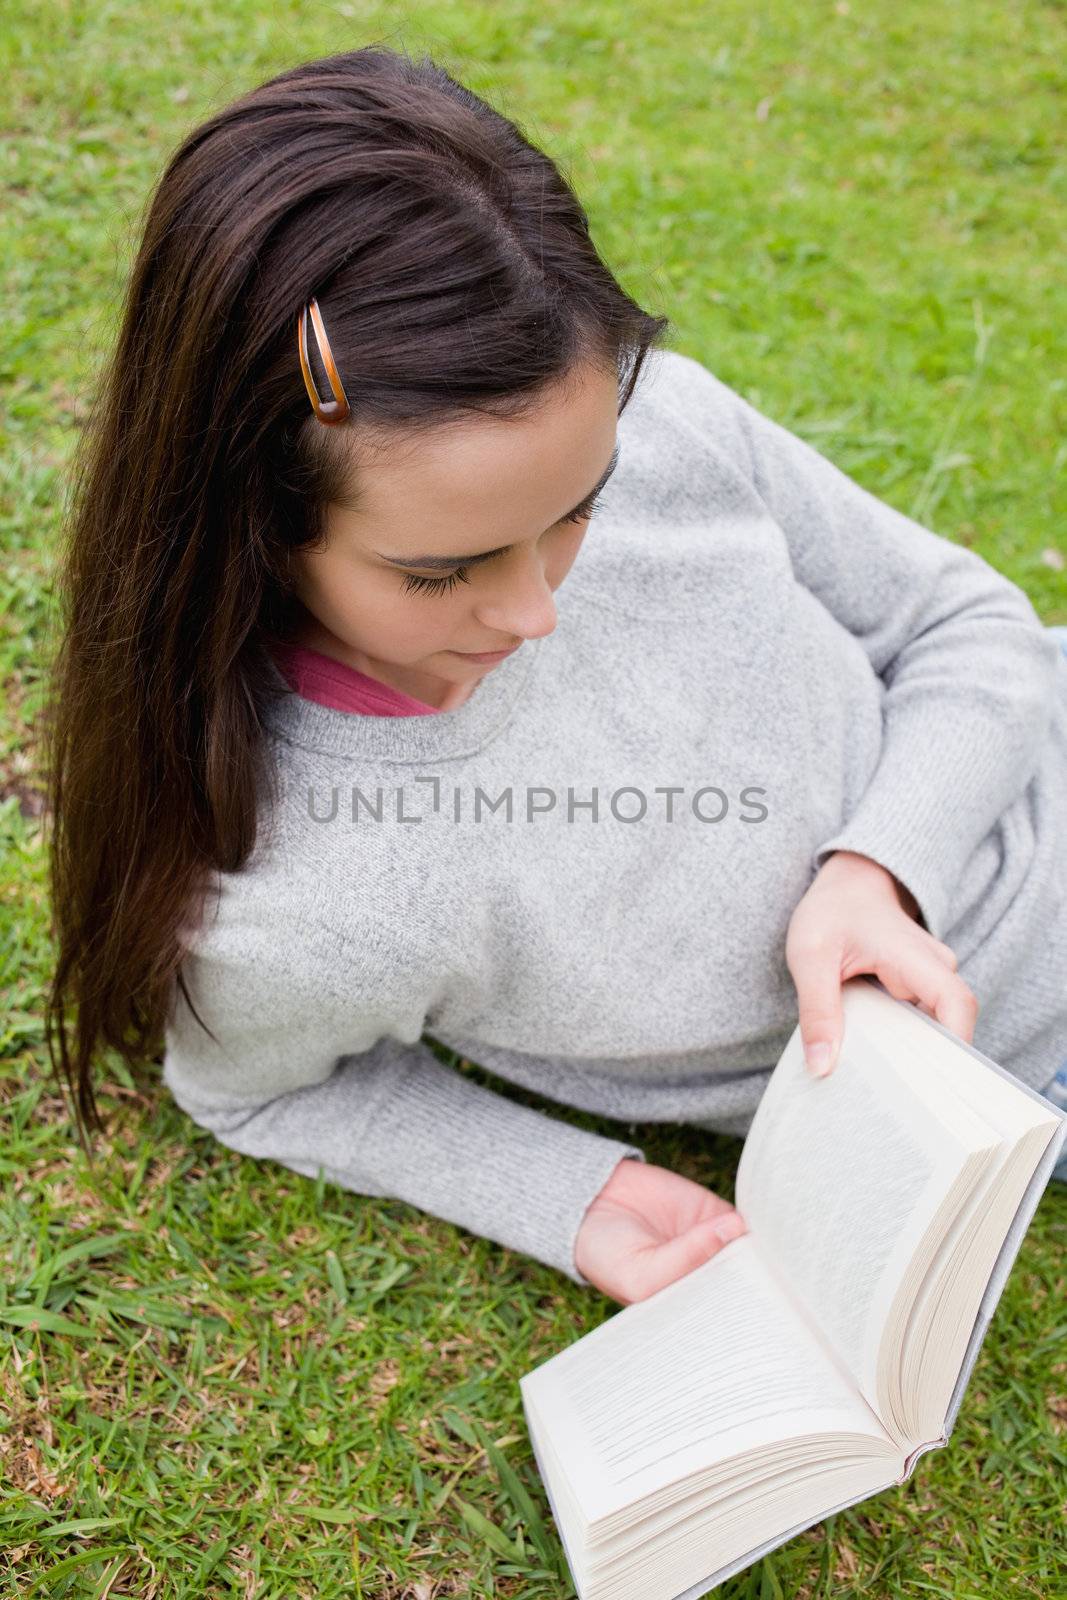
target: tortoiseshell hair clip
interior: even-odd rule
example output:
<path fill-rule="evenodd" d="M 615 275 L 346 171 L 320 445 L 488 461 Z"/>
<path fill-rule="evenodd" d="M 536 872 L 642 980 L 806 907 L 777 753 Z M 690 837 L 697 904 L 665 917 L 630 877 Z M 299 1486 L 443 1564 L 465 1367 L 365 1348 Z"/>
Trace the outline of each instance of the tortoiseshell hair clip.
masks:
<path fill-rule="evenodd" d="M 347 419 L 350 414 L 350 406 L 332 352 L 320 309 L 315 298 L 311 298 L 304 307 L 298 320 L 298 345 L 301 367 L 305 384 L 315 414 L 319 421 L 327 425 L 334 425 Z M 335 397 L 332 401 L 322 401 L 316 389 L 308 359 L 307 344 L 307 315 L 310 310 L 320 357 Z"/>

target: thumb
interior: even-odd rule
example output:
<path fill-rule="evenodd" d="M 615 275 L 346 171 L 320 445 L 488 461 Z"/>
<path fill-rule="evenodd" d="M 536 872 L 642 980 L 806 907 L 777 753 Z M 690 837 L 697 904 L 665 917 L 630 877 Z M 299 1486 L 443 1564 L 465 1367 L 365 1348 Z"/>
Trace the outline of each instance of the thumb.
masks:
<path fill-rule="evenodd" d="M 797 986 L 799 1003 L 799 1023 L 806 1064 L 813 1076 L 824 1076 L 830 1073 L 836 1063 L 843 1023 L 839 974 L 826 964 L 805 972 Z"/>
<path fill-rule="evenodd" d="M 658 1246 L 655 1252 L 657 1287 L 663 1287 L 686 1275 L 715 1255 L 725 1244 L 748 1231 L 745 1222 L 737 1210 L 730 1210 L 712 1218 L 703 1220 L 668 1242 Z"/>

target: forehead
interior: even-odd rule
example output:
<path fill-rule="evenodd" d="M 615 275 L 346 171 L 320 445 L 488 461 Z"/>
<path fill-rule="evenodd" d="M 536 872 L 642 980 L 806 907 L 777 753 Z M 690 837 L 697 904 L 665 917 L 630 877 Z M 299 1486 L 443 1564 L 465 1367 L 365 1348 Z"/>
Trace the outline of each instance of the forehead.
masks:
<path fill-rule="evenodd" d="M 359 439 L 349 480 L 358 521 L 399 531 L 413 512 L 432 513 L 435 524 L 471 528 L 471 519 L 494 521 L 504 514 L 536 525 L 540 513 L 547 524 L 572 508 L 591 487 L 598 471 L 605 466 L 615 441 L 618 416 L 618 386 L 616 374 L 586 368 L 517 417 L 464 417 L 412 438 L 380 431 Z M 524 519 L 517 500 L 527 507 Z"/>

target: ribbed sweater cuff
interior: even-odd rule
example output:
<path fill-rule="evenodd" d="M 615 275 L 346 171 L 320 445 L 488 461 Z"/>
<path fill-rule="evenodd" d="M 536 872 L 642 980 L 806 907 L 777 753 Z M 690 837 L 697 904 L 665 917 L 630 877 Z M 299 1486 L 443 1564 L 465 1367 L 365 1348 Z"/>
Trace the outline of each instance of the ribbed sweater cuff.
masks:
<path fill-rule="evenodd" d="M 912 707 L 889 718 L 881 760 L 861 800 L 842 828 L 813 851 L 812 863 L 816 871 L 833 850 L 848 850 L 871 857 L 890 872 L 914 894 L 929 933 L 942 940 L 952 925 L 954 896 L 968 858 L 1029 774 L 1025 763 L 1033 760 L 1034 735 L 1028 725 L 1013 732 L 956 703 L 931 714 Z"/>
<path fill-rule="evenodd" d="M 634 1145 L 580 1129 L 497 1094 L 441 1063 L 426 1046 L 396 1045 L 384 1092 L 376 1100 L 360 1152 L 360 1163 L 375 1172 L 385 1192 L 559 1270 L 582 1286 L 590 1283 L 574 1264 L 575 1242 L 587 1208 L 606 1183 L 621 1158 L 645 1160 L 644 1152 Z"/>

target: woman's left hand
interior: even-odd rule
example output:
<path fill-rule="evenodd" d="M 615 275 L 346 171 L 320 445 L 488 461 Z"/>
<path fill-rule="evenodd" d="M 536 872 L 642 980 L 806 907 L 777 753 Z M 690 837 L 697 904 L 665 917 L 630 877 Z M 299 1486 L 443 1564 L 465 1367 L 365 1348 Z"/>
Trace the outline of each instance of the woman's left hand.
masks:
<path fill-rule="evenodd" d="M 784 954 L 798 993 L 800 1027 L 807 1065 L 815 1075 L 825 1075 L 835 1066 L 843 1029 L 841 983 L 860 973 L 873 973 L 894 997 L 914 1003 L 970 1044 L 979 1007 L 975 995 L 956 972 L 957 960 L 953 950 L 921 927 L 918 908 L 911 894 L 890 872 L 866 856 L 839 850 L 827 858 L 790 918 Z"/>

